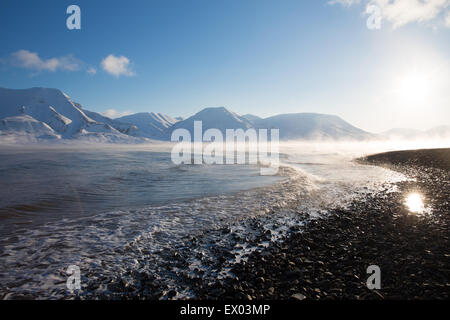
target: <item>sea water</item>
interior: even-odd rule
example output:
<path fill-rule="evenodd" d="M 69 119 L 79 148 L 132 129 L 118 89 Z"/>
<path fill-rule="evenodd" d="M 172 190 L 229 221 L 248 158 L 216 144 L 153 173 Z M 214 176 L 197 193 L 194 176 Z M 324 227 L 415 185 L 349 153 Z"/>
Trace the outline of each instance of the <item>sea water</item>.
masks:
<path fill-rule="evenodd" d="M 166 291 L 176 289 L 177 298 L 196 297 L 181 279 L 201 275 L 205 280 L 230 276 L 233 263 L 242 261 L 249 254 L 283 238 L 291 229 L 302 227 L 306 217 L 315 218 L 326 216 L 327 210 L 343 206 L 356 197 L 378 190 L 387 184 L 405 179 L 402 175 L 385 169 L 353 163 L 354 154 L 293 147 L 284 148 L 280 154 L 281 167 L 277 176 L 260 176 L 258 167 L 250 165 L 173 165 L 170 160 L 170 152 L 149 149 L 136 149 L 54 149 L 44 150 L 0 149 L 0 295 L 4 298 L 70 298 L 75 294 L 66 288 L 67 268 L 71 265 L 77 265 L 81 271 L 83 289 L 76 294 L 88 297 L 98 294 L 113 294 L 108 283 L 119 278 L 131 284 L 136 280 L 133 271 L 145 272 L 154 275 L 164 286 Z M 175 264 L 174 256 L 183 257 L 183 266 Z"/>

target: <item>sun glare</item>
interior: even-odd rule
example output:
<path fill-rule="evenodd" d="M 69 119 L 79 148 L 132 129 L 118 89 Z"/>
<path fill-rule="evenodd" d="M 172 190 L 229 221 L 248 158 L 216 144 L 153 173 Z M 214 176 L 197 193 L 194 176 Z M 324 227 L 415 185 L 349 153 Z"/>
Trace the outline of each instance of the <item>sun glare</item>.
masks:
<path fill-rule="evenodd" d="M 399 78 L 397 86 L 396 91 L 400 99 L 404 101 L 411 102 L 423 101 L 428 97 L 431 89 L 430 79 L 422 74 L 415 72 L 412 73 Z"/>

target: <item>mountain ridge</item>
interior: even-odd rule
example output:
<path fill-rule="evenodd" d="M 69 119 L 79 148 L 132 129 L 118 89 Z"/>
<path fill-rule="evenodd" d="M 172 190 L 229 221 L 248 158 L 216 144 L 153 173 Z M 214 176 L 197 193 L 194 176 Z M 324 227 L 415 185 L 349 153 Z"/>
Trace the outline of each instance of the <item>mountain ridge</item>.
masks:
<path fill-rule="evenodd" d="M 49 140 L 74 139 L 102 142 L 140 143 L 158 140 L 163 141 L 170 141 L 172 133 L 177 129 L 186 129 L 193 135 L 194 121 L 202 121 L 203 132 L 211 128 L 219 129 L 225 136 L 226 129 L 270 129 L 275 128 L 280 130 L 280 140 L 364 140 L 382 138 L 386 136 L 372 134 L 354 126 L 336 115 L 313 113 L 297 113 L 281 114 L 266 118 L 262 118 L 251 114 L 247 114 L 242 116 L 224 107 L 207 107 L 185 119 L 179 117 L 175 118 L 161 113 L 149 112 L 143 112 L 112 119 L 95 112 L 87 110 L 80 104 L 73 101 L 68 95 L 57 89 L 49 88 L 35 87 L 28 89 L 12 89 L 0 88 L 0 137 L 5 136 L 12 137 L 16 134 L 38 140 L 45 139 Z M 436 136 L 450 134 L 450 126 L 443 126 L 429 130 L 429 134 Z"/>

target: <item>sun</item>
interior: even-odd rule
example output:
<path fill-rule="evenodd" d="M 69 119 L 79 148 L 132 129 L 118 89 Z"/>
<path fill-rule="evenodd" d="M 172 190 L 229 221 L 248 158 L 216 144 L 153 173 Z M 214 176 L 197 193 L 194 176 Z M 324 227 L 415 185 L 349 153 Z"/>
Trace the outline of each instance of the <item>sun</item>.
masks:
<path fill-rule="evenodd" d="M 405 102 L 424 102 L 429 97 L 431 89 L 431 85 L 430 80 L 426 75 L 415 72 L 411 72 L 411 73 L 403 76 L 398 79 L 395 90 L 396 93 L 401 100 Z"/>

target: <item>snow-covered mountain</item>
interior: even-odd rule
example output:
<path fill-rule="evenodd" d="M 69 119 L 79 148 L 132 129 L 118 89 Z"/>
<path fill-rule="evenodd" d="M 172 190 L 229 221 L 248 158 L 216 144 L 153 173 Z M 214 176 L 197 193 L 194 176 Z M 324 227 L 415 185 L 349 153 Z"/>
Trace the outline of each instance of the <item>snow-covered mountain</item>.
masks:
<path fill-rule="evenodd" d="M 341 139 L 360 140 L 373 138 L 373 135 L 360 129 L 355 127 L 337 116 L 331 115 L 312 113 L 296 113 L 292 114 L 283 114 L 263 119 L 254 123 L 256 128 L 278 128 L 280 131 L 280 139 L 283 140 L 310 139 Z"/>
<path fill-rule="evenodd" d="M 394 128 L 387 131 L 381 133 L 380 136 L 384 138 L 395 139 L 414 139 L 419 137 L 423 132 L 419 130 L 407 128 Z"/>
<path fill-rule="evenodd" d="M 425 134 L 430 137 L 438 137 L 443 138 L 450 137 L 450 126 L 449 126 L 443 125 L 445 126 L 441 126 L 435 127 L 429 130 L 425 131 Z"/>
<path fill-rule="evenodd" d="M 123 123 L 130 124 L 137 129 L 134 135 L 160 140 L 164 140 L 167 134 L 168 129 L 180 120 L 176 119 L 164 114 L 151 112 L 152 113 L 139 113 L 118 118 L 114 120 Z"/>
<path fill-rule="evenodd" d="M 175 129 L 182 128 L 189 130 L 192 137 L 193 131 L 194 121 L 202 120 L 202 127 L 203 131 L 212 128 L 217 128 L 225 135 L 227 129 L 247 129 L 251 128 L 262 129 L 268 129 L 275 128 L 279 129 L 281 140 L 314 139 L 340 139 L 359 140 L 373 138 L 374 135 L 355 127 L 336 116 L 311 113 L 285 114 L 263 119 L 250 114 L 241 116 L 223 107 L 217 108 L 206 108 L 193 116 L 183 121 L 178 122 L 169 129 L 172 133 Z"/>
<path fill-rule="evenodd" d="M 223 107 L 211 108 L 206 108 L 186 119 L 175 118 L 159 113 L 139 113 L 115 119 L 108 118 L 98 113 L 87 110 L 79 104 L 74 102 L 65 94 L 58 89 L 36 88 L 18 90 L 0 88 L 0 139 L 5 140 L 15 136 L 24 137 L 29 140 L 52 139 L 73 139 L 103 142 L 135 143 L 156 140 L 169 140 L 173 131 L 179 128 L 186 128 L 193 136 L 194 121 L 202 121 L 203 132 L 211 128 L 220 129 L 225 135 L 226 129 L 267 129 L 276 128 L 280 130 L 280 139 L 284 140 L 305 139 L 372 139 L 374 135 L 357 128 L 336 116 L 311 113 L 284 114 L 263 119 L 250 114 L 241 116 Z M 434 135 L 443 134 L 447 129 L 441 128 L 435 130 Z"/>
<path fill-rule="evenodd" d="M 170 139 L 171 133 L 175 130 L 181 128 L 187 129 L 191 134 L 193 136 L 194 121 L 202 121 L 202 126 L 203 132 L 211 128 L 215 128 L 218 129 L 224 133 L 226 129 L 242 129 L 246 130 L 252 127 L 251 122 L 241 117 L 235 113 L 229 110 L 224 107 L 212 107 L 210 108 L 206 108 L 202 110 L 194 115 L 182 121 L 178 122 L 168 129 L 169 134 L 166 138 Z"/>
<path fill-rule="evenodd" d="M 82 110 L 81 106 L 75 103 L 65 94 L 59 90 L 55 89 L 41 88 L 34 88 L 21 90 L 0 88 L 0 117 L 2 124 L 0 129 L 10 135 L 14 133 L 20 136 L 29 136 L 41 139 L 51 138 L 62 139 L 70 139 L 77 138 L 104 142 L 109 140 L 116 141 L 129 141 L 131 137 L 122 133 L 107 122 L 94 120 L 90 117 Z"/>

